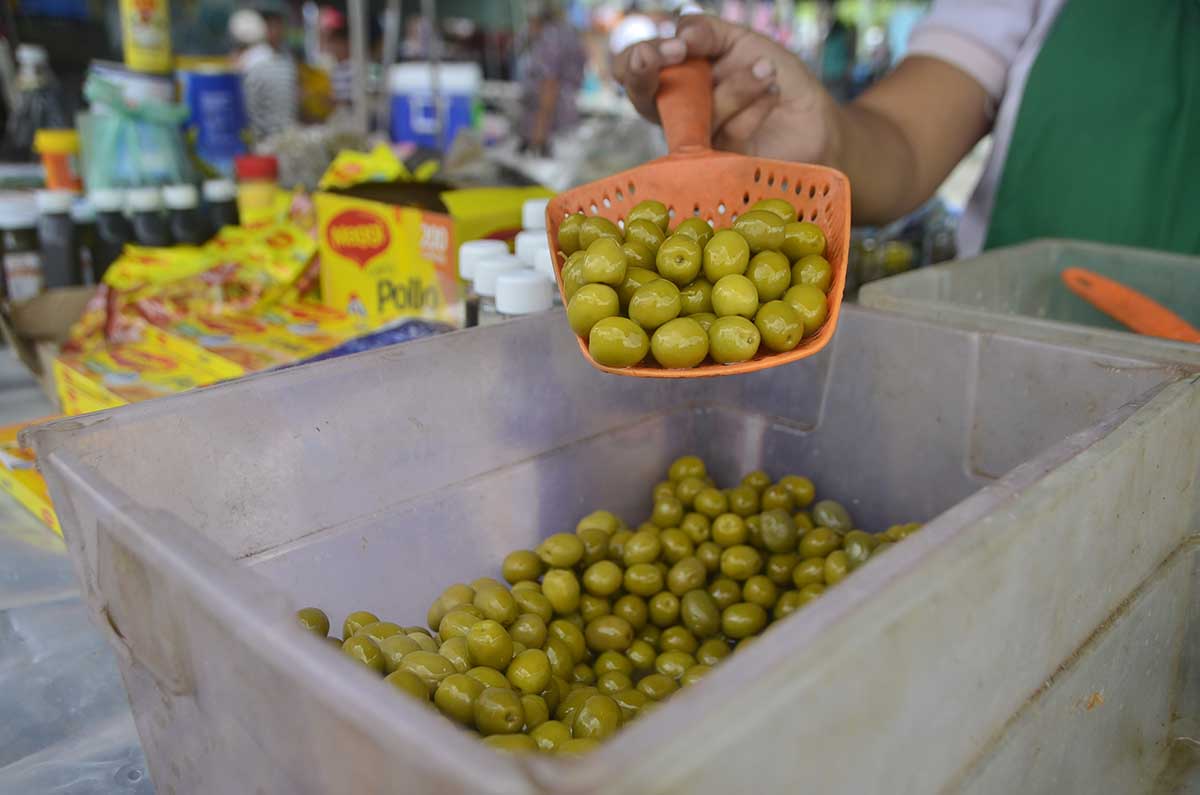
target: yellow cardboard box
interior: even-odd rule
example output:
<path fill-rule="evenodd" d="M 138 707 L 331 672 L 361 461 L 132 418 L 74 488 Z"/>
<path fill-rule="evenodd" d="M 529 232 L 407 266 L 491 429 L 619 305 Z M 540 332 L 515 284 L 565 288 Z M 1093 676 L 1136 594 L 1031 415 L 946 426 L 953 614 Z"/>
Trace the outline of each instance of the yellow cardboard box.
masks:
<path fill-rule="evenodd" d="M 457 267 L 457 250 L 461 242 L 486 237 L 511 238 L 520 228 L 522 203 L 528 199 L 552 195 L 545 188 L 477 188 L 453 189 L 435 182 L 366 183 L 351 188 L 319 192 L 315 197 L 318 222 L 318 244 L 321 261 L 320 284 L 325 305 L 366 319 L 372 329 L 398 318 L 416 317 L 462 326 L 463 306 Z"/>
<path fill-rule="evenodd" d="M 56 417 L 47 417 L 33 422 L 25 422 L 0 428 L 0 489 L 9 494 L 48 527 L 61 536 L 62 532 L 50 498 L 45 480 L 36 469 L 35 457 L 32 451 L 21 447 L 17 439 L 19 432 L 30 425 L 48 421 Z"/>

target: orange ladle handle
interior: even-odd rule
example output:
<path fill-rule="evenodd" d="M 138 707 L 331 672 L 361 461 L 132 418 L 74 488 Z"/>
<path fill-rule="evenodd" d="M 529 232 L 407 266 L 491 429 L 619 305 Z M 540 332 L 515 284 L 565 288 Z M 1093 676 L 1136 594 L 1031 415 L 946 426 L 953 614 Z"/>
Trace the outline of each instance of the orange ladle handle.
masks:
<path fill-rule="evenodd" d="M 704 152 L 711 149 L 712 97 L 713 90 L 711 63 L 706 59 L 689 59 L 681 64 L 667 67 L 660 72 L 659 85 L 656 102 L 669 150 L 672 154 Z"/>
<path fill-rule="evenodd" d="M 1200 331 L 1170 310 L 1136 290 L 1109 278 L 1082 268 L 1071 267 L 1064 270 L 1061 277 L 1065 285 L 1074 293 L 1136 332 L 1150 336 L 1192 343 L 1200 343 Z"/>

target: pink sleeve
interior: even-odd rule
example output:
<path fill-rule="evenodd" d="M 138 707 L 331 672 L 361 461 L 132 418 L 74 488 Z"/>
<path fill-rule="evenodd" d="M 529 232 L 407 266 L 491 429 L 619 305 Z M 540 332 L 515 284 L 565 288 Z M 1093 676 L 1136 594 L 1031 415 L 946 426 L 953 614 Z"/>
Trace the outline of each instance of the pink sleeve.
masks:
<path fill-rule="evenodd" d="M 929 13 L 916 28 L 910 37 L 907 54 L 935 57 L 956 66 L 978 81 L 996 103 L 1003 97 L 1009 68 L 1037 21 L 1039 0 L 935 0 Z"/>

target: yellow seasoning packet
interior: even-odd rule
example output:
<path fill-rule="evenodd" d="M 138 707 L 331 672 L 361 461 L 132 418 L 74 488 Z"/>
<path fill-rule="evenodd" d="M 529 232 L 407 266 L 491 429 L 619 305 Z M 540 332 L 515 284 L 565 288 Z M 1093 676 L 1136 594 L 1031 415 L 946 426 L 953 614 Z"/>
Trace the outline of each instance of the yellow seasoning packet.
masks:
<path fill-rule="evenodd" d="M 319 185 L 319 189 L 348 188 L 361 184 L 372 182 L 393 182 L 406 177 L 408 173 L 399 159 L 386 144 L 380 144 L 368 153 L 351 150 L 344 150 L 337 155 L 321 179 Z"/>

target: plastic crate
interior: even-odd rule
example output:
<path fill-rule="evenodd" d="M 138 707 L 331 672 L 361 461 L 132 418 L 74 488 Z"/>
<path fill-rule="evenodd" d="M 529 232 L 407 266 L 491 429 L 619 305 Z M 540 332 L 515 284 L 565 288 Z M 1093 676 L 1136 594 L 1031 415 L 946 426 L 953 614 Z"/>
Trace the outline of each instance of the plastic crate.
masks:
<path fill-rule="evenodd" d="M 947 323 L 974 330 L 993 331 L 1052 342 L 1080 345 L 1161 361 L 1178 361 L 1200 366 L 1200 346 L 1137 335 L 1068 290 L 1060 279 L 1063 269 L 1076 265 L 1116 279 L 1156 300 L 1196 326 L 1200 326 L 1200 259 L 1148 250 L 1065 240 L 1041 240 L 1030 243 L 996 249 L 966 260 L 921 269 L 862 286 L 858 297 L 861 304 L 939 323 Z"/>
<path fill-rule="evenodd" d="M 1071 764 L 1071 791 L 1135 792 L 1128 785 L 1161 775 L 1175 729 L 1170 710 L 1196 701 L 1196 646 L 1179 609 L 1150 621 L 1118 622 L 1165 577 L 1168 597 L 1196 602 L 1196 577 L 1185 591 L 1171 562 L 1188 553 L 1200 520 L 1200 381 L 1169 366 L 999 335 L 977 334 L 848 306 L 833 343 L 819 355 L 791 366 L 717 380 L 663 382 L 607 376 L 584 363 L 560 312 L 437 337 L 51 424 L 32 433 L 93 616 L 115 647 L 156 788 L 159 792 L 719 793 L 805 789 L 826 793 L 1013 792 L 1006 780 L 1019 775 L 1027 792 L 1062 792 L 1060 775 Z M 924 529 L 770 631 L 708 676 L 579 761 L 499 755 L 295 626 L 292 610 L 316 603 L 337 620 L 359 607 L 416 624 L 445 584 L 497 572 L 504 553 L 571 526 L 587 510 L 605 506 L 636 522 L 650 509 L 648 489 L 675 455 L 702 454 L 721 483 L 754 468 L 808 473 L 822 494 L 843 500 L 866 530 L 903 520 L 931 520 Z M 1119 626 L 1156 644 L 1152 667 L 1140 646 L 1105 663 L 1113 677 L 1085 676 L 1085 686 L 1102 691 L 1110 712 L 1038 711 Z M 1070 761 L 1041 749 L 1067 732 L 1083 755 Z"/>

